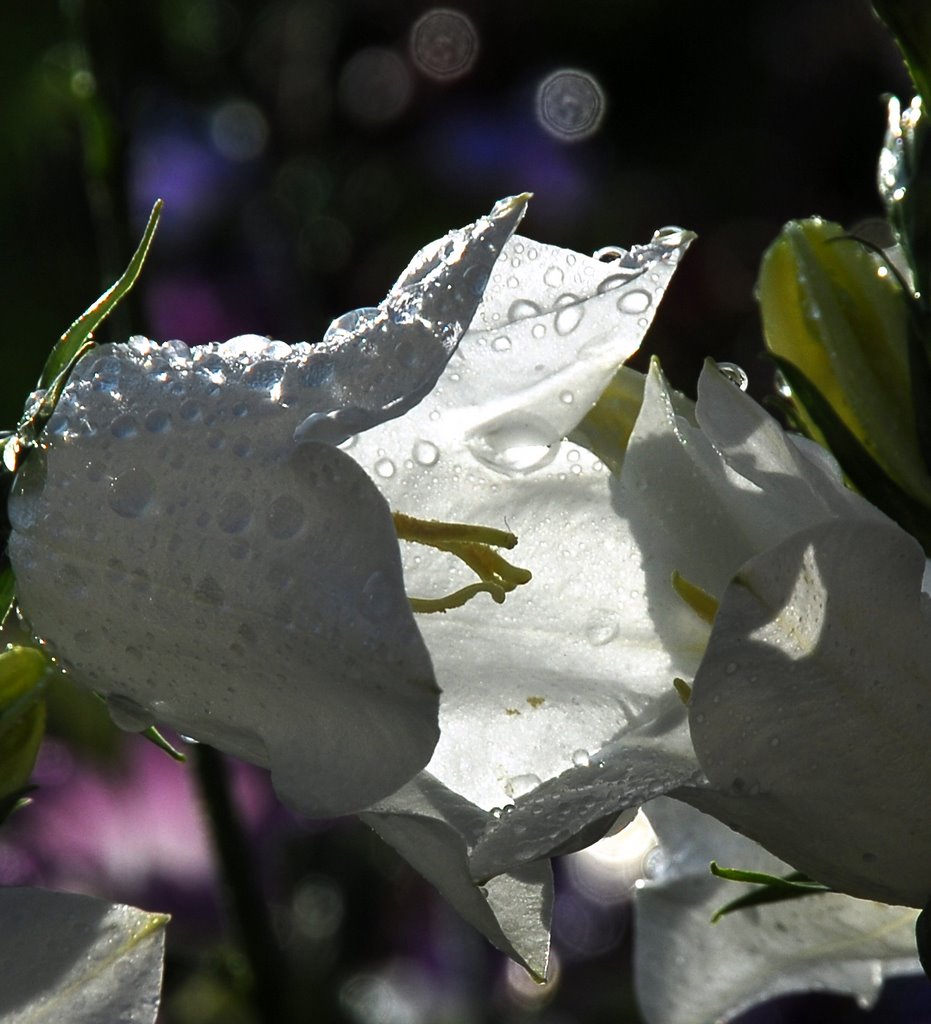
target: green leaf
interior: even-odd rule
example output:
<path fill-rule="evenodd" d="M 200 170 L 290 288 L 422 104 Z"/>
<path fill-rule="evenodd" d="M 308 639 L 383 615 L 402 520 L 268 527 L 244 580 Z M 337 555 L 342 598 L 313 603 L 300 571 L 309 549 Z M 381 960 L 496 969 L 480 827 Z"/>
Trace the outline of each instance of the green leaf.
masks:
<path fill-rule="evenodd" d="M 854 486 L 872 503 L 884 511 L 920 542 L 926 553 L 931 555 L 931 510 L 914 499 L 891 478 L 860 442 L 821 393 L 798 367 L 777 356 L 773 356 L 798 401 L 817 426 L 829 448 Z"/>
<path fill-rule="evenodd" d="M 926 103 L 931 103 L 931 7 L 926 0 L 874 0 L 873 5 L 876 12 L 895 37 L 916 88 Z"/>
<path fill-rule="evenodd" d="M 738 910 L 814 895 L 833 892 L 831 888 L 815 881 L 798 872 L 793 872 L 785 876 L 776 876 L 761 872 L 721 867 L 713 860 L 710 865 L 711 873 L 716 877 L 727 880 L 755 884 L 758 888 L 735 899 L 716 911 L 712 918 L 714 924 L 724 916 Z"/>
<path fill-rule="evenodd" d="M 173 759 L 179 762 L 183 763 L 187 760 L 186 755 L 171 744 L 159 731 L 156 727 L 151 726 L 140 733 L 141 736 L 166 753 Z"/>

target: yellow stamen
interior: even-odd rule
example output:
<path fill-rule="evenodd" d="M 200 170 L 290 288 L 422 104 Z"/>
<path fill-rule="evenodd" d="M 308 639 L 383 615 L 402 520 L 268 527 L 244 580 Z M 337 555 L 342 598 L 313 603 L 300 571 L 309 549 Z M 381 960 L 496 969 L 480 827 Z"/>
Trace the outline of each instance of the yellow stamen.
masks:
<path fill-rule="evenodd" d="M 709 624 L 713 623 L 719 607 L 719 602 L 701 588 L 687 580 L 674 570 L 672 577 L 672 586 L 680 598 L 704 621 Z"/>

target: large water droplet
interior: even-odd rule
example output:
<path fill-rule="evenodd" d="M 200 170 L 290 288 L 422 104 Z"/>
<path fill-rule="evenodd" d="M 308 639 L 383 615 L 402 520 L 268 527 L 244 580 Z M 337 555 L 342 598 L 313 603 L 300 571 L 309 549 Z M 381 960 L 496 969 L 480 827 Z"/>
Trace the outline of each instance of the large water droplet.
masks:
<path fill-rule="evenodd" d="M 715 364 L 719 372 L 728 380 L 742 391 L 746 391 L 748 387 L 749 381 L 748 374 L 738 365 L 731 362 L 722 361 Z"/>
<path fill-rule="evenodd" d="M 579 325 L 584 317 L 585 311 L 583 304 L 579 302 L 571 305 L 567 305 L 559 309 L 556 314 L 554 322 L 554 326 L 557 333 L 562 336 L 566 336 L 572 333 Z"/>
<path fill-rule="evenodd" d="M 296 535 L 302 528 L 305 518 L 304 508 L 300 502 L 288 495 L 282 495 L 275 499 L 269 506 L 266 512 L 266 526 L 270 535 L 277 539 L 288 539 Z"/>
<path fill-rule="evenodd" d="M 588 751 L 580 748 L 574 751 L 572 755 L 572 762 L 575 767 L 587 767 L 590 763 L 590 755 Z"/>
<path fill-rule="evenodd" d="M 389 479 L 394 476 L 396 469 L 394 462 L 388 458 L 382 458 L 375 462 L 374 468 L 377 475 L 384 479 Z"/>
<path fill-rule="evenodd" d="M 152 726 L 154 719 L 152 714 L 135 701 L 130 698 L 120 694 L 111 694 L 106 697 L 106 704 L 112 720 L 117 727 L 127 732 L 141 732 Z M 134 651 L 132 657 L 139 653 Z"/>
<path fill-rule="evenodd" d="M 277 389 L 285 373 L 285 364 L 269 360 L 261 360 L 248 367 L 242 374 L 242 383 L 249 388 L 271 392 Z"/>
<path fill-rule="evenodd" d="M 380 314 L 380 310 L 376 307 L 365 307 L 348 312 L 333 320 L 325 332 L 323 340 L 324 344 L 330 343 L 337 344 L 345 343 L 355 332 L 362 331 L 371 326 Z"/>
<path fill-rule="evenodd" d="M 362 589 L 360 604 L 360 611 L 364 618 L 373 623 L 381 622 L 389 617 L 394 606 L 393 594 L 389 577 L 381 571 L 375 571 L 369 577 Z"/>
<path fill-rule="evenodd" d="M 597 647 L 606 645 L 618 636 L 619 626 L 615 613 L 606 609 L 596 609 L 591 613 L 585 628 L 586 638 L 591 645 Z"/>
<path fill-rule="evenodd" d="M 547 421 L 530 413 L 514 413 L 497 418 L 467 438 L 467 445 L 476 459 L 493 470 L 511 476 L 526 474 L 542 468 L 551 462 L 557 453 L 560 439 L 558 433 Z"/>
<path fill-rule="evenodd" d="M 171 424 L 171 419 L 170 414 L 163 410 L 159 409 L 154 409 L 147 414 L 144 419 L 144 425 L 147 431 L 154 433 L 163 433 L 169 431 Z"/>
<path fill-rule="evenodd" d="M 522 319 L 537 316 L 542 312 L 542 308 L 536 303 L 526 299 L 519 299 L 512 303 L 508 310 L 507 319 L 511 322 Z"/>
<path fill-rule="evenodd" d="M 516 799 L 527 794 L 540 785 L 541 781 L 539 777 L 534 774 L 525 774 L 512 777 L 506 785 L 505 789 L 509 796 Z"/>
<path fill-rule="evenodd" d="M 492 349 L 497 352 L 505 352 L 511 350 L 511 341 L 507 336 L 502 335 L 493 339 L 491 343 Z"/>
<path fill-rule="evenodd" d="M 617 306 L 620 312 L 631 314 L 639 314 L 645 312 L 651 305 L 652 299 L 649 293 L 641 289 L 634 289 L 622 295 L 618 300 Z"/>
<path fill-rule="evenodd" d="M 129 414 L 121 414 L 114 419 L 110 426 L 110 432 L 114 437 L 122 439 L 133 437 L 137 434 L 138 428 L 135 420 L 133 416 Z"/>
<path fill-rule="evenodd" d="M 155 493 L 155 481 L 146 471 L 138 467 L 131 467 L 123 471 L 110 482 L 108 501 L 109 507 L 120 516 L 127 518 L 135 518 L 146 512 L 152 504 Z"/>
<path fill-rule="evenodd" d="M 430 441 L 424 440 L 417 440 L 414 445 L 412 452 L 414 461 L 423 466 L 428 467 L 435 465 L 439 458 L 440 453 L 438 447 Z"/>

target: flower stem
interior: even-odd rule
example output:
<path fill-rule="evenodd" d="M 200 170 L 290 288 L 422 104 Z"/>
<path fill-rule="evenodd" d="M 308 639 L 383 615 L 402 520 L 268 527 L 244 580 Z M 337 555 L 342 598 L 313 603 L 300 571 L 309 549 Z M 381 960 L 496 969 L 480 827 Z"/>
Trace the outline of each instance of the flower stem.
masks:
<path fill-rule="evenodd" d="M 280 1024 L 284 1020 L 283 1009 L 285 990 L 284 956 L 277 942 L 266 902 L 258 884 L 258 873 L 250 853 L 249 842 L 238 816 L 231 795 L 227 769 L 221 755 L 209 746 L 199 744 L 194 747 L 193 759 L 222 875 L 223 901 L 252 974 L 252 997 L 258 1020 L 266 1024 Z"/>

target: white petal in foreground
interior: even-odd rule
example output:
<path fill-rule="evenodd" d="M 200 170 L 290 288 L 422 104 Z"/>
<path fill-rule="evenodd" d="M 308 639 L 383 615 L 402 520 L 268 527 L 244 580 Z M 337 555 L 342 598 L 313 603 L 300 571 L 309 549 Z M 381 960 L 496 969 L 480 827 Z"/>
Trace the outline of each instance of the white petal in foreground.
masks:
<path fill-rule="evenodd" d="M 154 1024 L 159 1004 L 167 917 L 78 895 L 14 888 L 0 890 L 0 1016 L 5 1024 Z"/>
<path fill-rule="evenodd" d="M 816 989 L 854 995 L 865 1009 L 876 999 L 884 978 L 919 970 L 914 954 L 914 912 L 836 895 L 819 895 L 732 913 L 711 925 L 712 914 L 752 887 L 712 877 L 707 866 L 713 858 L 722 865 L 783 875 L 791 869 L 752 843 L 706 816 L 673 800 L 655 801 L 644 809 L 662 844 L 662 852 L 651 856 L 653 878 L 636 895 L 635 981 L 640 1007 L 648 1024 L 705 1024 L 728 1020 L 757 1003 L 779 995 Z"/>
<path fill-rule="evenodd" d="M 468 851 L 492 817 L 442 785 L 425 771 L 382 805 L 361 816 L 445 897 L 461 916 L 499 948 L 541 980 L 547 975 L 553 896 L 552 872 L 548 863 L 530 865 L 493 879 L 485 886 L 473 885 L 468 866 Z"/>
<path fill-rule="evenodd" d="M 813 878 L 853 895 L 922 908 L 931 896 L 931 823 L 923 810 L 931 784 L 927 723 L 931 706 L 931 609 L 920 589 L 926 559 L 918 543 L 892 523 L 840 520 L 803 531 L 744 566 L 724 595 L 707 653 L 695 680 L 690 709 L 691 733 L 698 757 L 716 793 L 699 790 L 685 798 L 756 840 Z"/>

